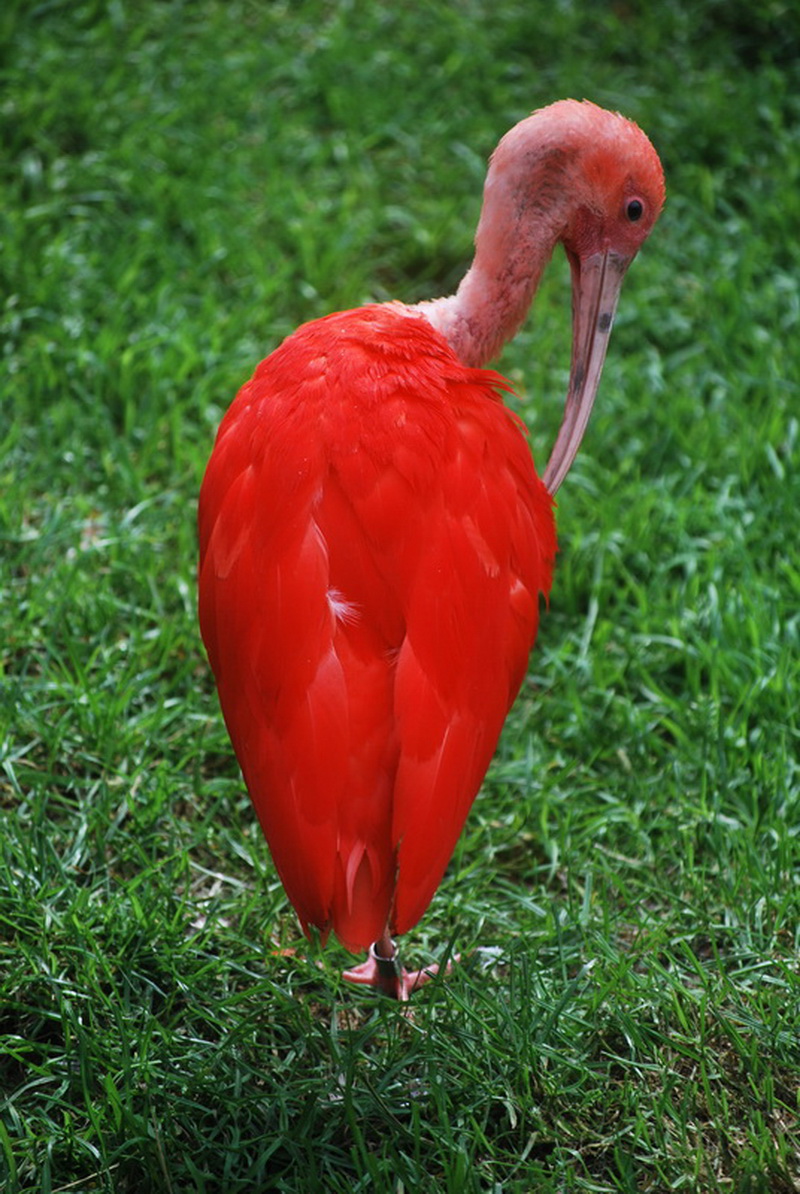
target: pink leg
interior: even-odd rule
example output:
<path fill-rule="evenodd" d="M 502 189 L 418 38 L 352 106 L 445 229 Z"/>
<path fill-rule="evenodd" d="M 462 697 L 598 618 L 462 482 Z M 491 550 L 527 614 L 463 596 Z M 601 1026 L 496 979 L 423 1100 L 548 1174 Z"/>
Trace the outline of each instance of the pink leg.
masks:
<path fill-rule="evenodd" d="M 355 983 L 371 986 L 389 996 L 404 1002 L 408 1000 L 412 992 L 438 973 L 440 967 L 434 964 L 421 970 L 411 972 L 407 971 L 400 965 L 395 944 L 387 932 L 379 941 L 370 946 L 367 961 L 356 967 L 343 973 L 344 978 Z M 450 973 L 452 966 L 449 962 L 445 973 Z M 456 955 L 454 962 L 460 960 Z"/>

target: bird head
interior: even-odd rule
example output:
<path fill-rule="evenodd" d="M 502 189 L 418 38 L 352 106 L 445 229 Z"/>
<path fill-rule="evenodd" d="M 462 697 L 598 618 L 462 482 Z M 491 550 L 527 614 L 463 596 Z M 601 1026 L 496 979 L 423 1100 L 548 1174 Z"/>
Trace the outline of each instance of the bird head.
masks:
<path fill-rule="evenodd" d="M 537 124 L 536 139 L 542 154 L 552 154 L 552 166 L 562 193 L 562 226 L 557 232 L 568 257 L 572 279 L 573 333 L 571 370 L 563 421 L 542 478 L 553 495 L 569 471 L 583 436 L 594 403 L 622 283 L 627 268 L 652 229 L 663 207 L 665 192 L 663 172 L 658 155 L 646 135 L 632 121 L 590 103 L 567 100 L 548 106 L 527 119 Z"/>

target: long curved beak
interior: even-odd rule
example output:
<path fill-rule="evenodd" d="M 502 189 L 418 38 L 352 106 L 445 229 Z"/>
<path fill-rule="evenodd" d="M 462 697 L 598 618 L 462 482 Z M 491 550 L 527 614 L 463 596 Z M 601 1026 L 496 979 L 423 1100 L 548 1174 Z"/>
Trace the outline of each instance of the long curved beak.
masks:
<path fill-rule="evenodd" d="M 572 279 L 573 332 L 571 369 L 563 420 L 543 475 L 543 482 L 553 496 L 568 473 L 580 446 L 596 396 L 623 278 L 631 259 L 609 249 L 582 259 L 576 255 L 569 254 Z"/>

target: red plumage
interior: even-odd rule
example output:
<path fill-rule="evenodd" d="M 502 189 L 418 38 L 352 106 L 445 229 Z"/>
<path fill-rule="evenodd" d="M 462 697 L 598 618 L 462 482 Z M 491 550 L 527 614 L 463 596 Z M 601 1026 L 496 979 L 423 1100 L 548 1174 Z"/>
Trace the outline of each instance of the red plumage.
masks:
<path fill-rule="evenodd" d="M 230 735 L 282 882 L 303 923 L 337 935 L 352 951 L 366 948 L 387 930 L 400 935 L 420 918 L 435 892 L 496 746 L 506 714 L 521 684 L 538 625 L 539 594 L 548 595 L 556 546 L 552 498 L 536 475 L 521 425 L 499 397 L 510 386 L 498 373 L 466 367 L 425 317 L 398 306 L 373 306 L 329 316 L 301 327 L 259 366 L 222 421 L 200 496 L 200 623 Z"/>

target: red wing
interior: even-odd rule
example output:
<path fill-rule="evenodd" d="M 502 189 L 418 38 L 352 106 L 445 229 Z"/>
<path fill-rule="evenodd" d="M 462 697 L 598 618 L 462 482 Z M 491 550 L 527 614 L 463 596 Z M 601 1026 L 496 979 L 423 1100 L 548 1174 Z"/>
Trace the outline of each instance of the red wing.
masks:
<path fill-rule="evenodd" d="M 406 636 L 398 658 L 394 709 L 403 748 L 395 789 L 393 832 L 399 847 L 399 876 L 394 921 L 398 934 L 417 922 L 434 894 L 493 755 L 506 716 L 522 682 L 538 625 L 539 593 L 549 593 L 555 547 L 551 499 L 535 475 L 527 445 L 504 407 L 486 404 L 485 390 L 482 402 L 475 401 L 474 423 L 460 417 L 460 448 L 442 472 L 441 509 L 435 512 L 414 595 L 408 607 Z"/>
<path fill-rule="evenodd" d="M 555 544 L 550 500 L 534 473 L 525 439 L 494 393 L 492 376 L 463 368 L 427 324 L 378 307 L 307 324 L 259 367 L 224 419 L 203 485 L 200 508 L 200 619 L 228 729 L 283 883 L 305 926 L 333 927 L 344 944 L 359 949 L 379 937 L 389 920 L 398 932 L 415 923 L 434 893 L 495 747 L 504 718 L 521 681 L 536 628 L 539 591 L 548 592 Z"/>

